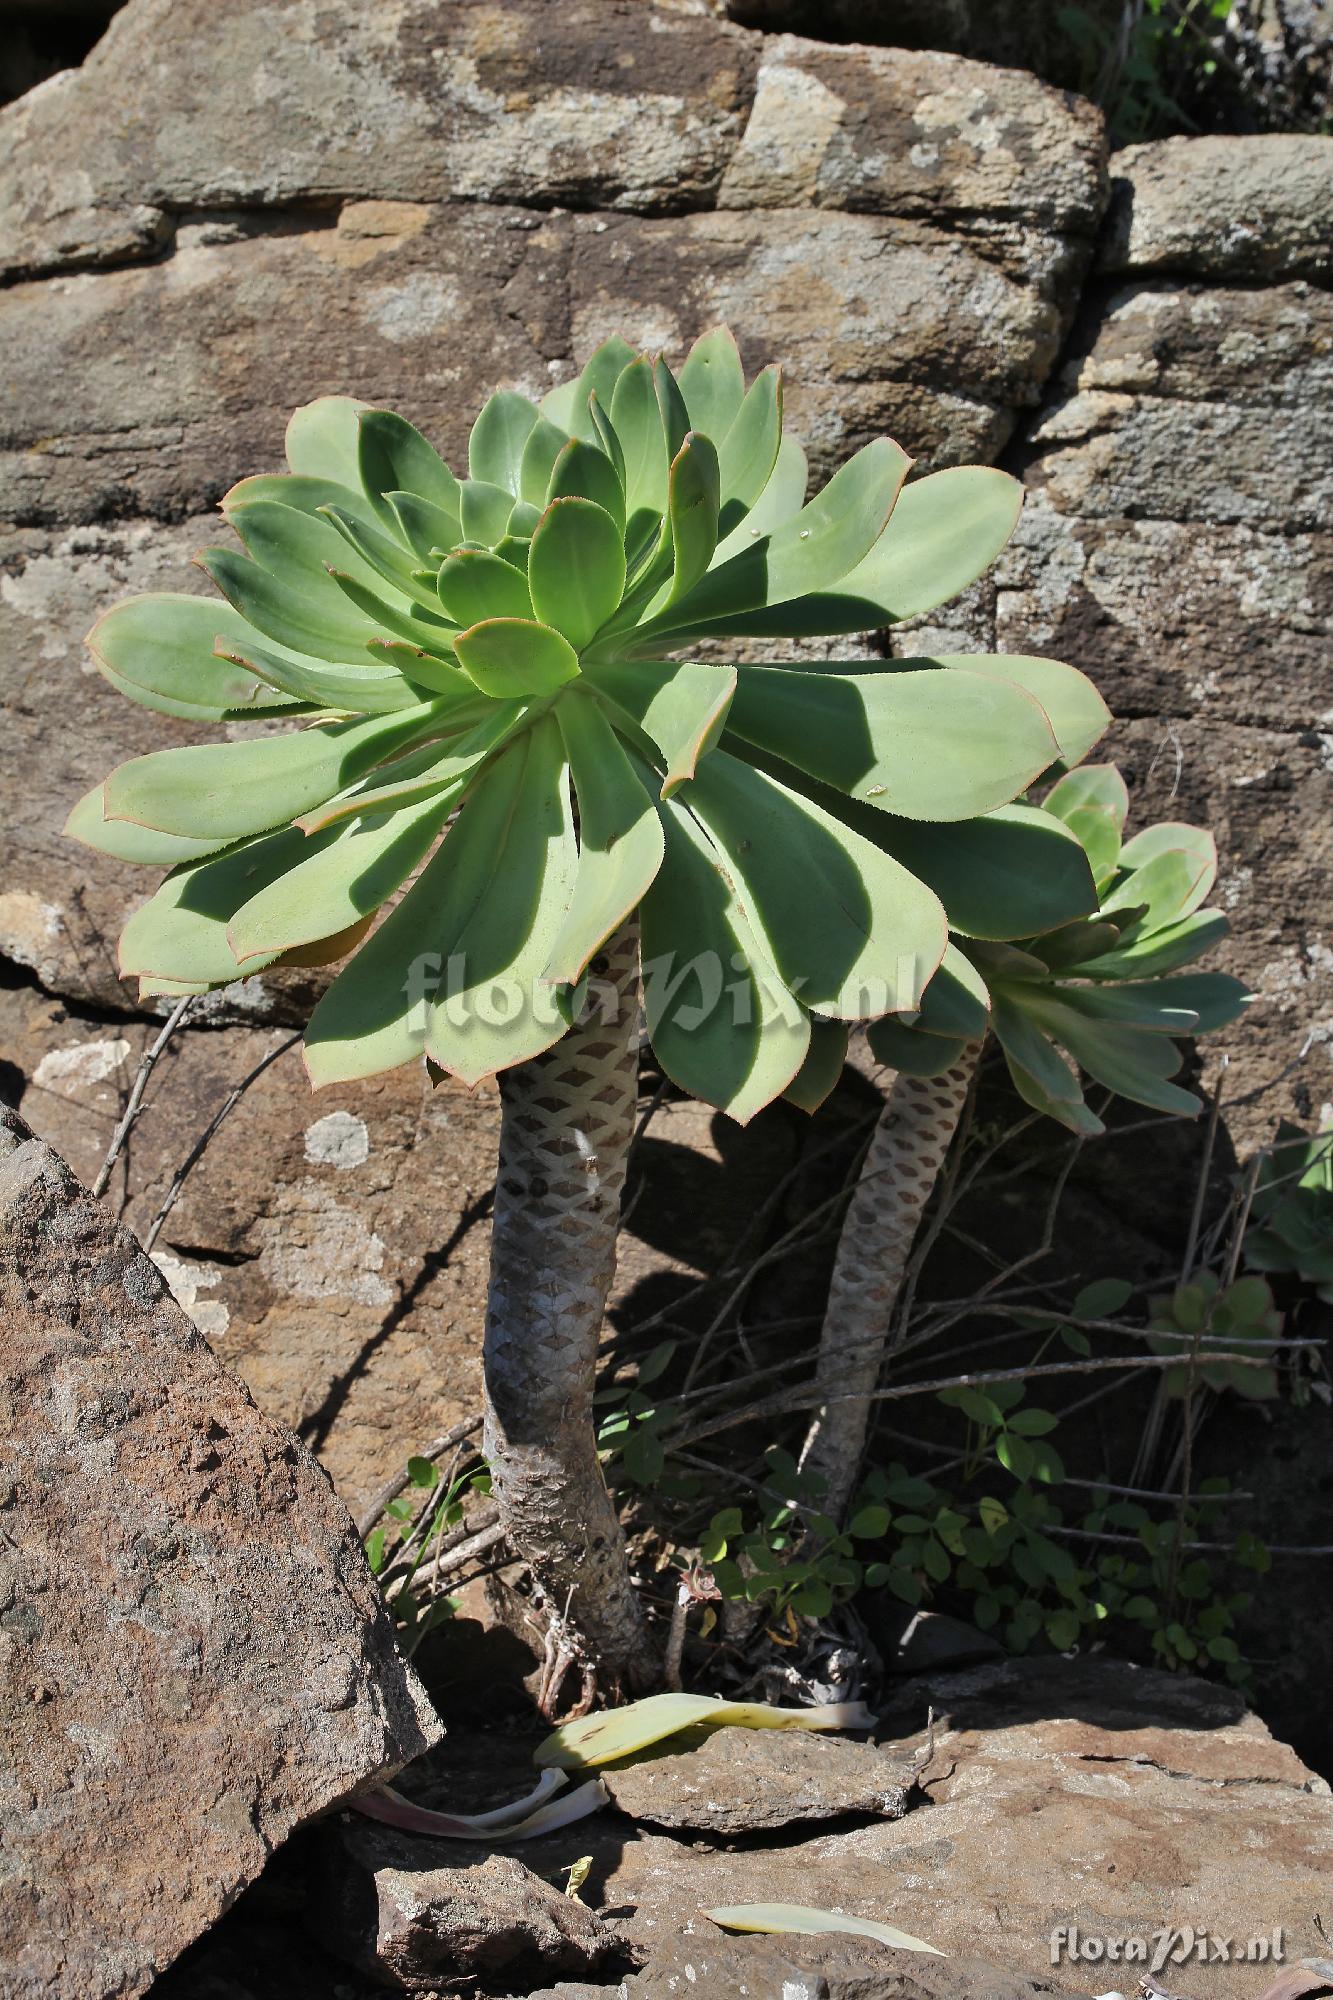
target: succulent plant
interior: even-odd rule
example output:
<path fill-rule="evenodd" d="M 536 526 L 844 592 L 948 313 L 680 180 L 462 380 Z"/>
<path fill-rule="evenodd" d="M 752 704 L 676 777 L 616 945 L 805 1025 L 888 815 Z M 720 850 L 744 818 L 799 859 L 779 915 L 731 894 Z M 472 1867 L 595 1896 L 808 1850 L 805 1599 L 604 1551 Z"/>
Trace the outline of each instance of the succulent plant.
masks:
<path fill-rule="evenodd" d="M 1123 839 L 1129 801 L 1123 778 L 1113 765 L 1084 765 L 1061 776 L 1038 808 L 1051 834 L 1084 858 L 1096 885 L 1096 909 L 1023 935 L 1022 919 L 1058 874 L 1052 863 L 1035 882 L 997 862 L 987 876 L 946 889 L 952 938 L 915 1019 L 883 1018 L 867 1030 L 871 1051 L 897 1073 L 854 1191 L 835 1258 L 816 1379 L 831 1399 L 818 1410 L 807 1436 L 801 1469 L 824 1482 L 826 1510 L 839 1517 L 853 1489 L 864 1449 L 890 1322 L 920 1219 L 955 1132 L 985 1036 L 993 1030 L 1016 1090 L 1026 1103 L 1083 1136 L 1101 1134 L 1104 1123 L 1086 1102 L 1084 1075 L 1115 1094 L 1164 1112 L 1193 1115 L 1201 1101 L 1171 1080 L 1183 1060 L 1175 1039 L 1215 1029 L 1236 1018 L 1252 996 L 1242 982 L 1218 972 L 1181 972 L 1226 934 L 1225 915 L 1202 908 L 1217 876 L 1216 844 L 1205 830 L 1169 821 Z"/>
<path fill-rule="evenodd" d="M 658 1060 L 674 1082 L 743 1120 L 784 1090 L 813 1105 L 826 1086 L 849 1021 L 916 1009 L 946 949 L 948 885 L 989 867 L 998 846 L 1031 889 L 1023 908 L 1071 921 L 1095 901 L 1087 862 L 1051 836 L 1049 817 L 1008 804 L 1044 771 L 1078 761 L 1105 726 L 1107 710 L 1082 674 L 1045 659 L 972 657 L 727 665 L 718 642 L 856 632 L 932 608 L 977 577 L 1011 533 L 1021 494 L 992 468 L 953 468 L 904 486 L 909 458 L 887 439 L 865 445 L 809 500 L 805 455 L 782 431 L 781 375 L 770 367 L 747 386 L 734 340 L 721 328 L 698 339 L 678 372 L 614 339 L 539 404 L 502 389 L 476 418 L 461 479 L 402 416 L 330 396 L 297 411 L 287 431 L 288 473 L 244 479 L 221 503 L 240 543 L 199 557 L 224 599 L 154 594 L 115 607 L 90 638 L 101 669 L 130 698 L 174 715 L 223 723 L 262 717 L 266 733 L 135 757 L 75 807 L 68 831 L 103 852 L 173 870 L 123 932 L 120 962 L 145 996 L 200 993 L 273 965 L 344 961 L 308 1021 L 305 1059 L 315 1084 L 349 1081 L 420 1059 L 470 1085 L 499 1073 L 503 1112 L 487 1338 L 488 1456 L 509 1539 L 540 1581 L 557 1627 L 555 1684 L 571 1660 L 644 1677 L 643 1634 L 593 1444 L 591 1385 L 633 1112 L 641 915 L 644 1013 Z"/>
<path fill-rule="evenodd" d="M 783 433 L 780 373 L 768 368 L 746 388 L 734 342 L 721 331 L 696 343 L 679 374 L 613 340 L 540 406 L 504 390 L 477 417 L 462 480 L 402 417 L 331 396 L 298 411 L 288 430 L 289 474 L 243 479 L 221 503 L 240 548 L 211 548 L 198 560 L 227 600 L 156 594 L 118 604 L 90 636 L 101 669 L 131 699 L 192 719 L 291 721 L 285 733 L 159 752 L 125 763 L 75 809 L 68 831 L 122 858 L 174 865 L 174 873 L 124 930 L 120 963 L 145 994 L 203 991 L 274 964 L 350 956 L 310 1019 L 305 1056 L 316 1085 L 360 1077 L 428 1055 L 468 1084 L 541 1053 L 567 1028 L 571 991 L 615 926 L 642 904 L 649 1026 L 661 1064 L 679 1085 L 743 1119 L 791 1083 L 807 1054 L 811 1020 L 862 1018 L 915 1006 L 944 949 L 945 920 L 920 829 L 947 821 L 962 851 L 988 838 L 978 819 L 1099 733 L 1106 712 L 1082 675 L 1044 660 L 965 658 L 744 667 L 667 656 L 721 637 L 848 632 L 931 606 L 984 568 L 1013 525 L 1014 482 L 984 467 L 945 472 L 902 489 L 910 460 L 887 439 L 867 444 L 807 503 L 805 456 Z M 838 809 L 841 799 L 871 802 L 876 839 Z M 397 908 L 367 937 L 377 913 L 415 876 Z"/>
<path fill-rule="evenodd" d="M 1123 841 L 1130 798 L 1122 776 L 1113 765 L 1086 765 L 1060 778 L 1040 806 L 1086 853 L 1099 899 L 1093 914 L 1010 944 L 997 941 L 992 905 L 988 934 L 956 938 L 914 1024 L 885 1020 L 869 1030 L 872 1048 L 882 1061 L 921 1077 L 940 1075 L 959 1057 L 965 1042 L 993 1029 L 1017 1092 L 1028 1104 L 1082 1135 L 1098 1135 L 1105 1127 L 1087 1104 L 1080 1071 L 1115 1094 L 1160 1111 L 1194 1115 L 1200 1099 L 1171 1081 L 1182 1059 L 1174 1038 L 1210 1031 L 1235 1020 L 1253 996 L 1240 981 L 1219 972 L 1182 973 L 1228 932 L 1224 913 L 1203 908 L 1218 873 L 1215 843 L 1206 830 L 1175 822 L 1158 823 Z"/>

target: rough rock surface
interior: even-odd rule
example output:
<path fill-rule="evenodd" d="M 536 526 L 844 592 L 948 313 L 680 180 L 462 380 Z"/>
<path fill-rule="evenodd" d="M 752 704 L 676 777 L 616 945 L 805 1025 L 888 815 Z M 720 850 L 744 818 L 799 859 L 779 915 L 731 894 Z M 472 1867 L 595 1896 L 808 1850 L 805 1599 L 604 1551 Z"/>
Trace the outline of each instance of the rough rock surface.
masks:
<path fill-rule="evenodd" d="M 800 1844 L 683 1855 L 678 1846 L 650 1833 L 624 1845 L 598 1889 L 604 1906 L 636 1905 L 631 1932 L 653 1957 L 700 1933 L 695 1909 L 746 1901 L 802 1902 L 886 1919 L 948 1952 L 1080 1987 L 1079 1967 L 1051 1968 L 1050 1935 L 1060 1923 L 1076 1923 L 1085 1936 L 1150 1934 L 1164 1923 L 1187 1921 L 1220 1935 L 1268 1933 L 1282 1923 L 1292 1957 L 1320 1947 L 1310 1922 L 1333 1838 L 1333 1804 L 1327 1787 L 1225 1692 L 1110 1662 L 1013 1662 L 912 1683 L 895 1705 L 889 1726 L 920 1728 L 928 1704 L 937 1710 L 936 1751 L 923 1779 L 929 1802 L 900 1819 L 823 1833 Z M 1190 1966 L 1191 1992 L 1206 2000 L 1236 1992 L 1234 1968 Z M 529 1851 L 527 1861 L 541 1873 L 543 1856 Z"/>
<path fill-rule="evenodd" d="M 612 329 L 679 356 L 697 332 L 723 318 L 733 324 L 752 367 L 780 355 L 789 371 L 790 420 L 826 465 L 885 428 L 911 452 L 938 464 L 994 455 L 1011 433 L 1017 408 L 1034 406 L 1058 351 L 1062 316 L 1036 285 L 1014 278 L 962 238 L 874 214 L 714 211 L 684 217 L 543 215 L 521 208 L 349 201 L 338 213 L 190 224 L 179 232 L 170 255 L 151 264 L 16 283 L 0 296 L 0 330 L 12 387 L 0 462 L 8 519 L 59 525 L 115 516 L 176 517 L 208 507 L 238 477 L 280 463 L 283 426 L 294 405 L 334 388 L 402 408 L 457 463 L 473 414 L 496 381 L 538 395 Z"/>
<path fill-rule="evenodd" d="M 1333 268 L 1328 219 L 1333 190 L 1333 164 L 1325 137 L 1292 134 L 1255 136 L 1240 144 L 1227 137 L 1175 138 L 1127 148 L 1116 156 L 1111 205 L 1098 261 L 1110 273 L 1161 271 L 1210 279 L 1328 278 Z"/>
<path fill-rule="evenodd" d="M 318 1448 L 349 1505 L 357 1509 L 418 1445 L 478 1406 L 489 1200 L 495 1173 L 499 1102 L 492 1086 L 473 1093 L 451 1084 L 434 1091 L 415 1069 L 313 1095 L 295 1046 L 266 1069 L 222 1126 L 181 1194 L 156 1247 L 161 1269 L 225 1363 L 242 1375 L 264 1408 Z M 621 1242 L 613 1313 L 630 1301 L 645 1314 L 727 1259 L 747 1222 L 790 1160 L 792 1125 L 781 1113 L 740 1130 L 699 1104 L 661 1106 L 635 1158 L 638 1197 Z M 91 1013 L 23 987 L 0 991 L 0 1043 L 25 1115 L 89 1182 L 97 1171 L 146 1047 L 161 1023 Z M 186 1153 L 234 1088 L 292 1033 L 272 1025 L 182 1030 L 158 1062 L 138 1124 L 116 1170 L 109 1195 L 133 1227 L 145 1235 Z"/>
<path fill-rule="evenodd" d="M 876 212 L 947 223 L 1020 276 L 1066 277 L 1083 262 L 1081 240 L 1099 210 L 1104 168 L 1100 122 L 1086 104 L 1051 91 L 1034 91 L 1031 78 L 1021 72 L 900 49 L 837 48 L 784 34 L 764 41 L 750 120 L 721 181 L 719 205 L 734 208 L 814 207 Z"/>
<path fill-rule="evenodd" d="M 307 1912 L 318 1942 L 357 1968 L 406 1990 L 435 1988 L 440 1981 L 481 1978 L 492 1992 L 502 1985 L 517 1993 L 552 1975 L 593 1973 L 623 1966 L 627 1955 L 617 1935 L 588 1907 L 539 1878 L 514 1856 L 408 1835 L 357 1821 L 343 1824 L 321 1847 L 318 1891 Z"/>
<path fill-rule="evenodd" d="M 1077 1990 L 1055 1977 L 1031 1978 L 973 1958 L 935 1958 L 896 1950 L 850 1934 L 815 1937 L 727 1936 L 704 1921 L 695 1924 L 698 1935 L 681 1942 L 673 1952 L 651 1962 L 621 1989 L 625 2000 L 684 2000 L 685 1995 L 706 1995 L 713 2000 L 861 2000 L 1039 2000 L 1039 1996 L 1069 1994 Z M 549 2000 L 582 2000 L 580 1993 L 558 1988 Z"/>
<path fill-rule="evenodd" d="M 1186 1923 L 1219 1939 L 1269 1936 L 1281 1925 L 1288 1961 L 1325 1950 L 1313 1925 L 1333 1845 L 1333 1796 L 1228 1690 L 1103 1659 L 1004 1662 L 957 1673 L 931 1673 L 903 1686 L 880 1726 L 896 1758 L 924 1748 L 926 1710 L 935 1708 L 936 1739 L 917 1804 L 901 1819 L 742 1833 L 661 1832 L 607 1812 L 521 1847 L 523 1865 L 554 1886 L 576 1853 L 592 1858 L 582 1895 L 645 1968 L 625 1986 L 624 1997 L 741 1992 L 746 1960 L 765 1968 L 750 1994 L 768 2000 L 783 1988 L 766 1982 L 769 1964 L 822 1972 L 846 1999 L 1068 1991 L 1085 1995 L 1136 1984 L 1106 1966 L 1051 1959 L 1052 1934 L 1065 1924 L 1087 1937 L 1145 1937 Z M 948 1953 L 948 1963 L 898 1960 L 859 1940 L 723 1939 L 699 1912 L 738 1902 L 797 1902 L 888 1921 Z M 473 1810 L 515 1795 L 531 1777 L 523 1740 L 455 1734 L 408 1786 L 429 1803 Z M 1267 1970 L 1216 1961 L 1163 1971 L 1170 1988 L 1200 2000 L 1231 2000 L 1263 1991 Z M 850 1743 L 842 1748 L 870 1762 L 885 1753 Z M 333 1829 L 310 1836 L 321 1849 Z"/>
<path fill-rule="evenodd" d="M 491 0 L 461 0 L 446 23 L 432 0 L 391 0 L 372 9 L 341 6 L 335 23 L 315 0 L 246 0 L 220 14 L 192 0 L 140 0 L 124 10 L 83 70 L 64 73 L 18 107 L 8 127 L 23 188 L 3 260 L 9 268 L 39 268 L 140 255 L 182 210 L 272 206 L 361 195 L 388 200 L 462 199 L 637 208 L 697 206 L 715 191 L 748 109 L 757 57 L 750 37 L 652 0 L 581 0 L 553 11 L 532 0 L 496 7 Z M 126 116 L 125 78 L 140 77 L 141 90 Z"/>
<path fill-rule="evenodd" d="M 637 1822 L 727 1836 L 862 1813 L 898 1819 L 905 1811 L 915 1774 L 910 1762 L 864 1744 L 800 1732 L 725 1728 L 704 1733 L 681 1749 L 670 1743 L 660 1753 L 600 1772 L 613 1804 Z"/>
<path fill-rule="evenodd" d="M 4 1740 L 0 1811 L 7 1867 L 0 1893 L 0 1986 L 13 1997 L 136 1994 L 228 1905 L 293 1827 L 426 1750 L 441 1732 L 417 1682 L 395 1653 L 388 1618 L 346 1513 L 308 1452 L 264 1415 L 216 1360 L 135 1241 L 78 1187 L 59 1158 L 11 1113 L 0 1112 L 0 1291 L 8 1358 L 0 1468 L 0 1734 Z"/>
<path fill-rule="evenodd" d="M 1281 1109 L 1308 1121 L 1328 1091 L 1326 1047 L 1299 1063 L 1308 1038 L 1324 1044 L 1333 1028 L 1333 971 L 1326 921 L 1333 900 L 1328 644 L 1333 625 L 1333 300 L 1299 279 L 1258 290 L 1232 282 L 1261 268 L 1239 262 L 1211 197 L 1204 197 L 1211 160 L 1215 187 L 1266 186 L 1267 206 L 1256 225 L 1266 244 L 1311 243 L 1310 212 L 1327 208 L 1327 142 L 1170 141 L 1170 161 L 1159 148 L 1130 149 L 1115 162 L 1132 186 L 1144 232 L 1118 261 L 1137 267 L 1176 262 L 1192 280 L 1152 277 L 1102 284 L 1086 295 L 1066 360 L 1020 459 L 1033 499 L 994 576 L 994 642 L 1002 649 L 1050 652 L 1086 664 L 1121 721 L 1107 742 L 1133 774 L 1136 816 L 1196 818 L 1214 828 L 1221 858 L 1219 901 L 1231 911 L 1233 934 L 1217 961 L 1248 980 L 1260 997 L 1242 1021 L 1207 1046 L 1210 1061 L 1226 1048 L 1245 1092 L 1295 1066 L 1284 1083 L 1232 1124 L 1233 1138 L 1262 1138 Z M 1283 278 L 1311 265 L 1294 247 L 1263 268 Z M 1158 257 L 1153 245 L 1193 242 L 1197 259 Z M 1321 203 L 1309 191 L 1322 172 Z"/>

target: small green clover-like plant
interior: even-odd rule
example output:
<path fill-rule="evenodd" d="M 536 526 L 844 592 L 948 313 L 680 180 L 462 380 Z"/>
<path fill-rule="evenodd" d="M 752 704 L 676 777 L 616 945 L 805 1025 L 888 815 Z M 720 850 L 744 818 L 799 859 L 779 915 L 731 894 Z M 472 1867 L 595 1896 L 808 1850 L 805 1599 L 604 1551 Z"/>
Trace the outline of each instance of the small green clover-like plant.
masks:
<path fill-rule="evenodd" d="M 700 1553 L 722 1598 L 765 1606 L 780 1617 L 789 1612 L 819 1619 L 853 1595 L 863 1580 L 863 1567 L 855 1558 L 854 1542 L 879 1537 L 887 1521 L 875 1507 L 841 1531 L 819 1508 L 790 1455 L 774 1447 L 766 1454 L 766 1485 L 780 1498 L 747 1527 L 742 1508 L 732 1506 L 715 1513 L 700 1545 Z"/>
<path fill-rule="evenodd" d="M 269 734 L 135 757 L 76 806 L 68 831 L 102 851 L 174 871 L 121 937 L 121 968 L 147 996 L 204 992 L 273 965 L 347 960 L 308 1022 L 305 1059 L 317 1085 L 363 1077 L 421 1057 L 469 1083 L 537 1056 L 565 1033 L 588 963 L 631 911 L 642 910 L 647 1016 L 658 1060 L 677 1084 L 744 1119 L 795 1081 L 818 1026 L 916 1007 L 946 945 L 930 828 L 949 830 L 948 867 L 987 851 L 988 816 L 1051 766 L 1080 758 L 1105 725 L 1106 709 L 1082 675 L 1048 660 L 954 656 L 813 666 L 720 664 L 706 654 L 717 639 L 845 633 L 891 622 L 948 598 L 986 567 L 1013 528 L 1017 486 L 991 468 L 955 468 L 903 487 L 910 460 L 888 439 L 868 443 L 809 500 L 804 453 L 783 431 L 780 371 L 768 367 L 747 386 L 733 339 L 720 329 L 696 341 L 678 372 L 614 339 L 539 404 L 505 389 L 480 411 L 461 478 L 401 415 L 330 396 L 297 411 L 287 431 L 288 473 L 243 479 L 221 503 L 240 544 L 198 558 L 224 599 L 157 594 L 123 602 L 100 621 L 89 642 L 105 675 L 133 701 L 200 722 L 265 717 Z"/>
<path fill-rule="evenodd" d="M 454 1617 L 458 1600 L 430 1587 L 430 1566 L 443 1537 L 464 1520 L 464 1503 L 469 1494 L 486 1495 L 491 1490 L 488 1471 L 475 1468 L 442 1485 L 439 1467 L 429 1458 L 414 1456 L 407 1461 L 408 1490 L 387 1503 L 380 1520 L 364 1539 L 369 1569 L 386 1585 L 400 1640 L 410 1654 L 436 1627 Z"/>
<path fill-rule="evenodd" d="M 1275 1143 L 1261 1158 L 1251 1208 L 1252 1225 L 1244 1240 L 1244 1258 L 1250 1269 L 1269 1274 L 1287 1274 L 1312 1287 L 1322 1302 L 1333 1304 L 1333 1123 L 1326 1123 L 1318 1133 L 1309 1136 L 1285 1120 L 1279 1124 Z"/>
<path fill-rule="evenodd" d="M 667 1461 L 661 1434 L 669 1427 L 675 1411 L 662 1406 L 646 1392 L 665 1373 L 680 1343 L 670 1339 L 655 1346 L 637 1367 L 633 1386 L 616 1385 L 596 1393 L 595 1403 L 606 1406 L 597 1429 L 598 1451 L 604 1465 L 617 1457 L 633 1485 L 646 1488 L 661 1484 Z"/>
<path fill-rule="evenodd" d="M 1248 1273 L 1224 1285 L 1214 1271 L 1200 1271 L 1172 1292 L 1151 1299 L 1150 1344 L 1159 1355 L 1182 1354 L 1180 1366 L 1162 1370 L 1162 1390 L 1167 1397 L 1180 1398 L 1187 1394 L 1193 1376 L 1215 1391 L 1230 1389 L 1250 1400 L 1270 1400 L 1279 1395 L 1276 1366 L 1210 1359 L 1210 1351 L 1253 1352 L 1258 1362 L 1271 1351 L 1271 1343 L 1281 1337 L 1284 1317 L 1276 1308 L 1270 1286 L 1263 1277 Z"/>
<path fill-rule="evenodd" d="M 871 1047 L 881 1060 L 918 1077 L 942 1074 L 957 1062 L 966 1042 L 993 1027 L 1015 1087 L 1028 1104 L 1082 1135 L 1100 1134 L 1103 1123 L 1086 1103 L 1081 1072 L 1120 1096 L 1165 1112 L 1195 1114 L 1200 1100 L 1170 1080 L 1182 1062 L 1175 1039 L 1217 1028 L 1236 1018 L 1252 997 L 1244 984 L 1222 973 L 1181 973 L 1223 937 L 1229 927 L 1222 912 L 1202 908 L 1217 876 L 1216 844 L 1206 831 L 1176 822 L 1159 823 L 1124 841 L 1129 794 L 1114 765 L 1085 765 L 1062 776 L 1043 801 L 1042 811 L 1083 848 L 1099 895 L 1095 913 L 1009 943 L 1003 884 L 980 929 L 950 906 L 954 940 L 913 1024 L 886 1019 L 870 1029 Z"/>
<path fill-rule="evenodd" d="M 980 1463 L 953 1488 L 907 1474 L 900 1464 L 870 1473 L 859 1493 L 855 1520 L 880 1527 L 888 1548 L 883 1561 L 861 1554 L 865 1587 L 885 1587 L 910 1607 L 946 1598 L 984 1631 L 994 1633 L 1010 1651 L 1023 1654 L 1040 1639 L 1061 1652 L 1133 1633 L 1148 1643 L 1157 1661 L 1175 1670 L 1213 1664 L 1238 1683 L 1249 1677 L 1234 1636 L 1235 1620 L 1250 1604 L 1248 1593 L 1225 1593 L 1210 1562 L 1199 1555 L 1174 1555 L 1175 1546 L 1216 1530 L 1228 1482 L 1210 1480 L 1180 1518 L 1156 1522 L 1140 1503 L 1107 1497 L 1070 1519 L 1050 1488 L 1018 1474 L 1004 1493 L 975 1489 L 987 1479 L 986 1464 Z M 1269 1564 L 1267 1550 L 1253 1535 L 1241 1531 L 1232 1552 L 1241 1565 L 1261 1573 Z M 1104 1533 L 1136 1546 L 1096 1545 Z"/>
<path fill-rule="evenodd" d="M 1211 1478 L 1176 1518 L 1157 1521 L 1139 1502 L 1105 1493 L 1072 1514 L 1055 1491 L 1065 1481 L 1064 1463 L 1049 1440 L 1059 1423 L 1054 1413 L 1026 1405 L 1021 1383 L 995 1383 L 985 1389 L 941 1391 L 935 1400 L 968 1419 L 959 1470 L 950 1485 L 910 1472 L 898 1461 L 867 1473 L 842 1530 L 820 1510 L 819 1478 L 800 1472 L 791 1456 L 775 1446 L 766 1455 L 765 1486 L 773 1504 L 756 1518 L 734 1504 L 714 1513 L 699 1552 L 723 1600 L 762 1606 L 791 1623 L 792 1614 L 821 1619 L 862 1592 L 884 1589 L 908 1607 L 949 1604 L 1018 1655 L 1041 1642 L 1061 1652 L 1108 1641 L 1146 1645 L 1159 1663 L 1174 1670 L 1218 1669 L 1239 1685 L 1250 1678 L 1234 1635 L 1237 1617 L 1252 1603 L 1247 1592 L 1227 1592 L 1212 1561 L 1182 1547 L 1226 1527 L 1227 1480 Z M 1263 1574 L 1271 1560 L 1260 1539 L 1241 1529 L 1229 1552 L 1241 1567 Z"/>

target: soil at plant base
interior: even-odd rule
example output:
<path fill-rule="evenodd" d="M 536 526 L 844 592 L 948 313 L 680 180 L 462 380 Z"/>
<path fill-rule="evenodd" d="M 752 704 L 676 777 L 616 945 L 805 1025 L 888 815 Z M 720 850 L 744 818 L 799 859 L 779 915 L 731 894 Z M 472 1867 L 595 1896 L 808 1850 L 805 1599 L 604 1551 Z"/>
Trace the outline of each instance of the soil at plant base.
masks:
<path fill-rule="evenodd" d="M 846 1790 L 846 1812 L 812 1819 L 809 1744 L 799 1752 L 807 1790 L 786 1825 L 738 1831 L 735 1811 L 786 1781 L 795 1760 L 788 1738 L 723 1730 L 706 1747 L 708 1784 L 689 1773 L 690 1752 L 666 1745 L 637 1783 L 658 1786 L 655 1824 L 616 1807 L 505 1852 L 533 1875 L 523 1982 L 509 1983 L 504 1967 L 442 1979 L 453 1922 L 460 1950 L 476 1951 L 478 1872 L 493 1849 L 393 1833 L 341 1814 L 300 1836 L 218 1930 L 156 1987 L 161 2000 L 369 2000 L 374 1946 L 395 1950 L 393 1981 L 418 1992 L 528 1994 L 576 1977 L 575 1987 L 656 1999 L 663 1969 L 696 1961 L 716 1969 L 708 2000 L 743 1992 L 745 1957 L 772 1948 L 756 1940 L 725 1947 L 700 1911 L 729 1903 L 791 1901 L 889 1921 L 946 1952 L 958 1984 L 905 1986 L 883 1946 L 840 1940 L 857 1959 L 858 1995 L 1093 1993 L 1107 1988 L 1081 1961 L 1052 1966 L 1052 1937 L 1065 1925 L 1087 1938 L 1132 1937 L 1187 1923 L 1216 1937 L 1282 1937 L 1288 1960 L 1321 1951 L 1314 1924 L 1333 1836 L 1330 1789 L 1227 1692 L 1106 1659 L 995 1664 L 908 1680 L 894 1691 L 878 1744 L 828 1741 L 831 1788 Z M 452 1811 L 487 1808 L 531 1789 L 536 1728 L 518 1725 L 505 1732 L 455 1732 L 402 1782 L 419 1801 Z M 1172 1983 L 1198 2000 L 1259 1993 L 1268 1975 L 1193 1962 Z M 598 1924 L 548 1928 L 549 1897 L 586 1856 L 580 1900 Z M 580 1976 L 569 1972 L 571 1931 L 601 1960 Z M 884 1773 L 916 1780 L 907 1802 L 886 1800 Z M 435 1898 L 403 1919 L 406 1880 Z M 852 1992 L 845 1960 L 831 1992 Z M 559 1969 L 538 1976 L 544 1947 Z M 934 1743 L 921 1723 L 935 1709 Z M 868 1781 L 848 1775 L 859 1757 Z"/>

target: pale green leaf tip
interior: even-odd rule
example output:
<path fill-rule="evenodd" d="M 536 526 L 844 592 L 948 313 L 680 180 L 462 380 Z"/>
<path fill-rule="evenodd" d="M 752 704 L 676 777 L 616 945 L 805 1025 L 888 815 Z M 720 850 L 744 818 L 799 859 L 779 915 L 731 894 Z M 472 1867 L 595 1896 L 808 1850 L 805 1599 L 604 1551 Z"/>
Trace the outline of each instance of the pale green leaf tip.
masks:
<path fill-rule="evenodd" d="M 836 1934 L 868 1937 L 893 1948 L 945 1957 L 939 1949 L 890 1924 L 871 1919 L 861 1919 L 809 1906 L 781 1904 L 743 1904 L 706 1909 L 700 1912 L 722 1928 L 757 1934 L 782 1935 L 813 1935 Z"/>

